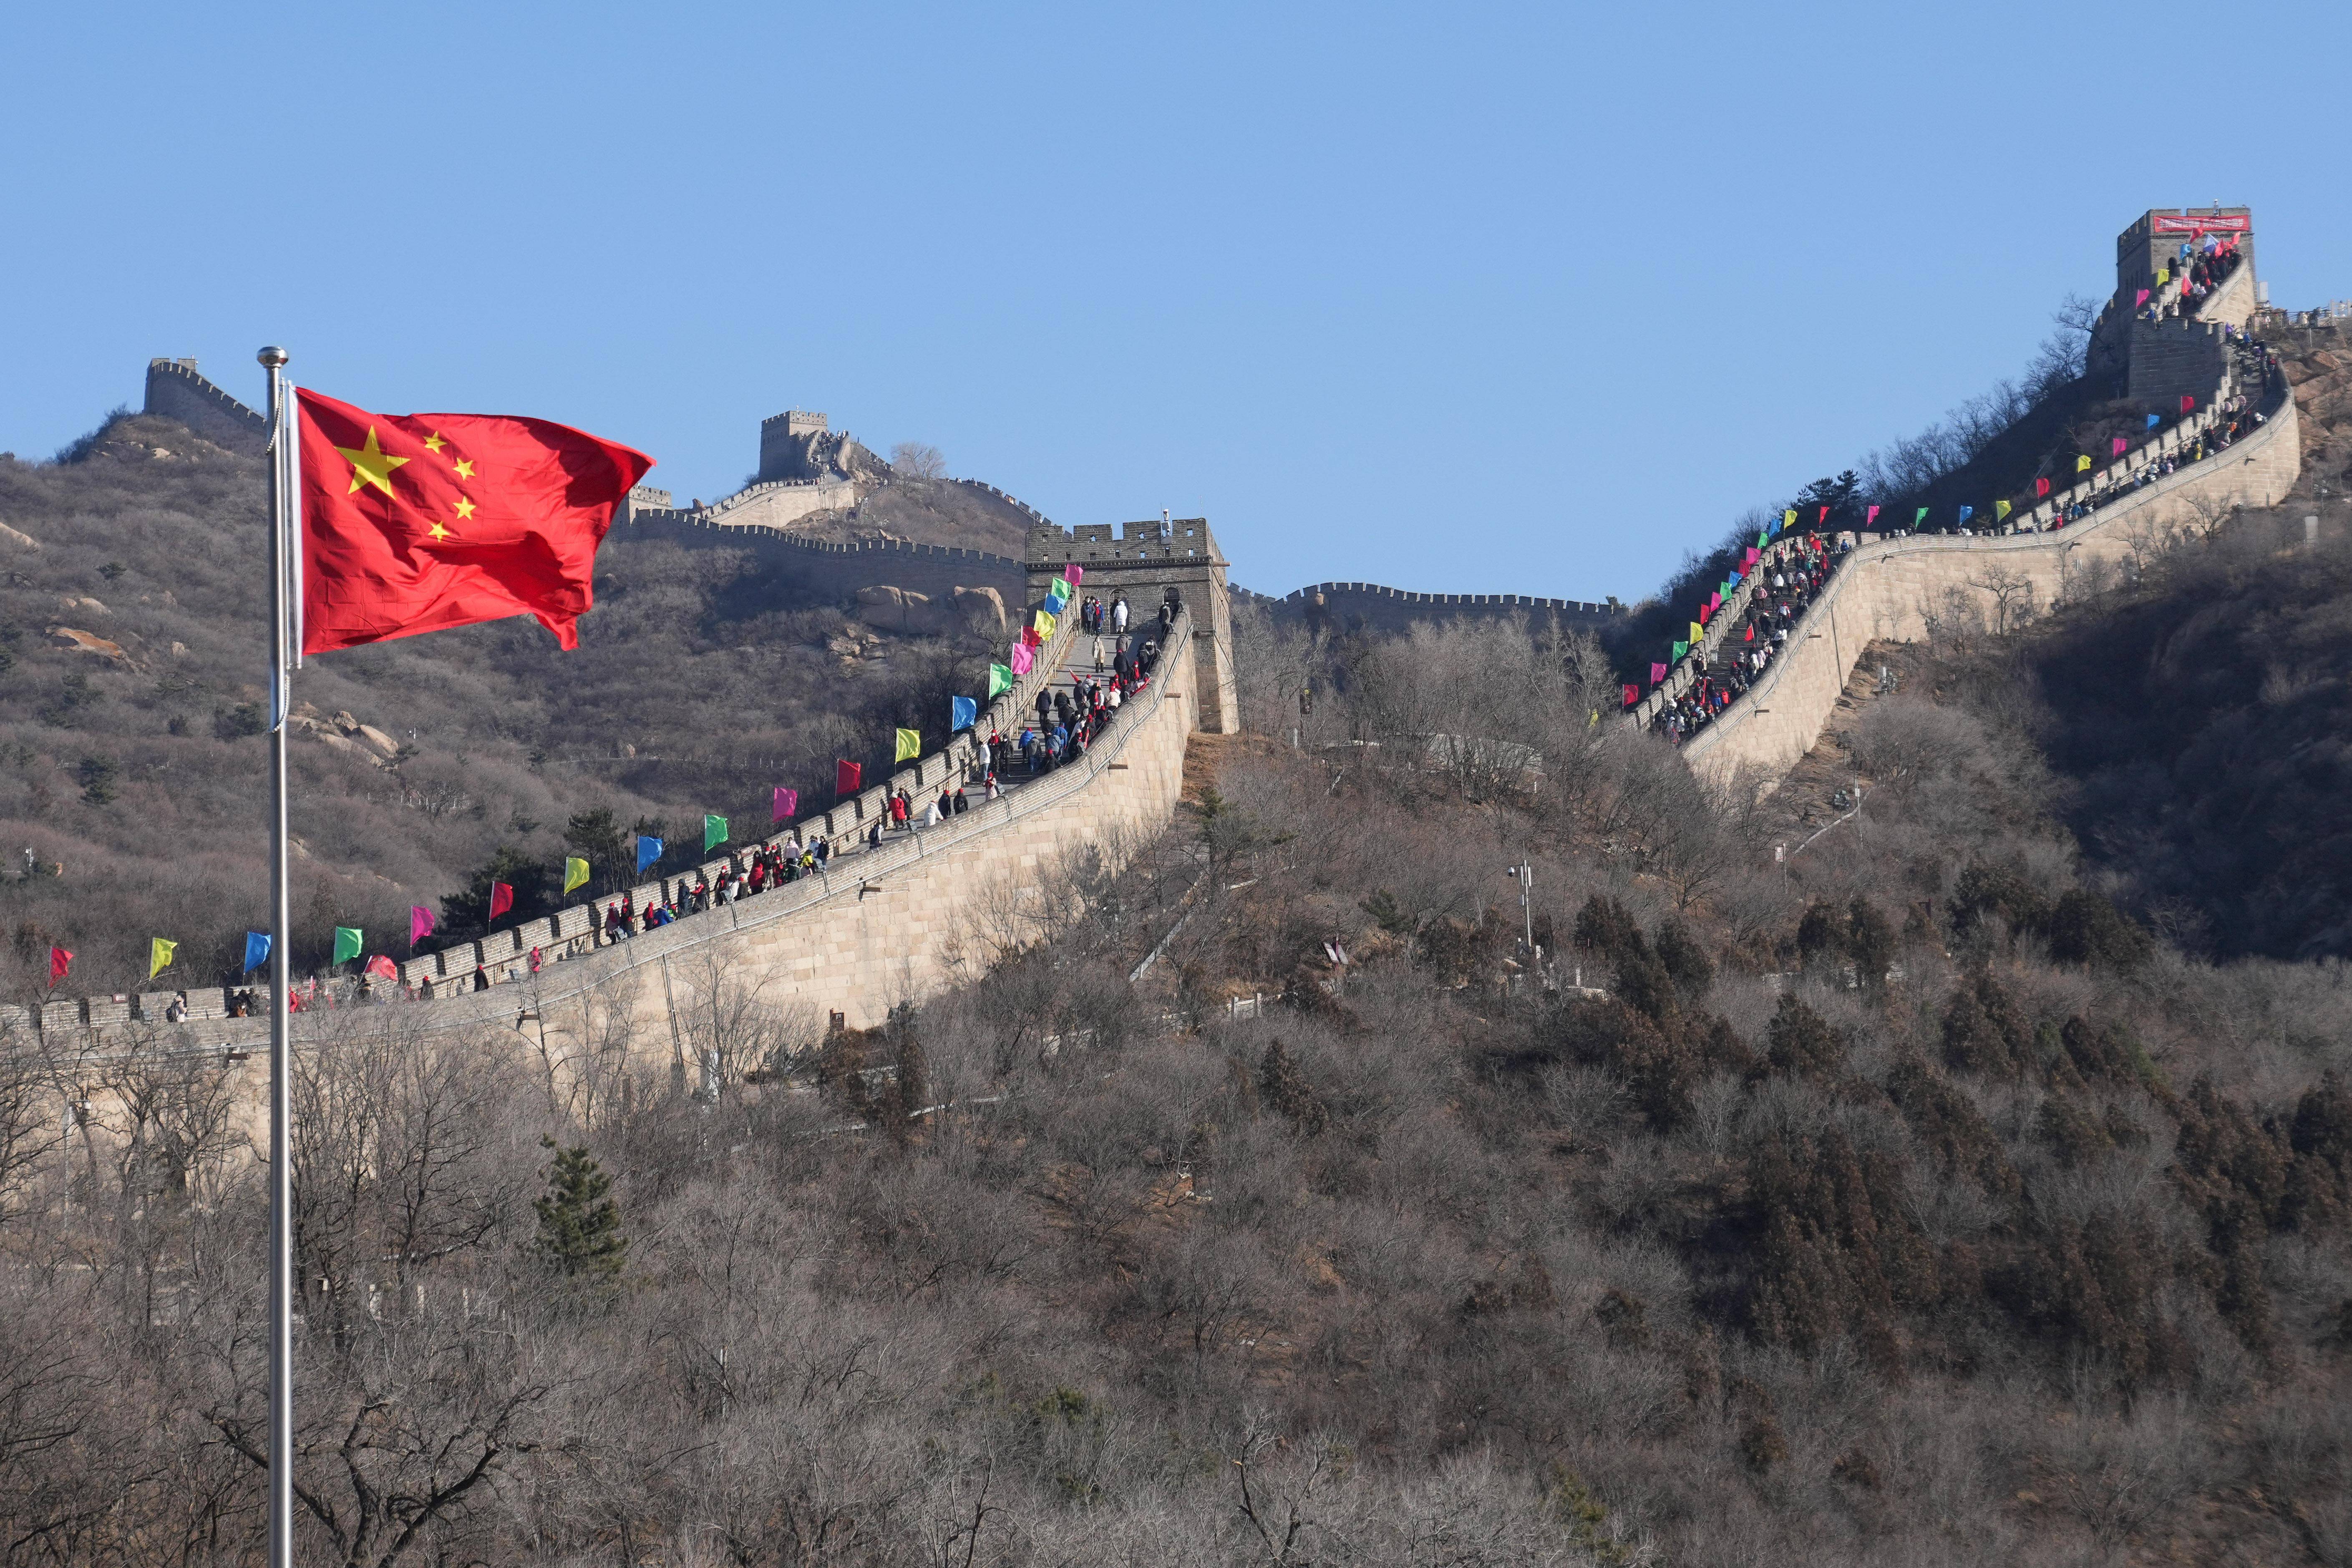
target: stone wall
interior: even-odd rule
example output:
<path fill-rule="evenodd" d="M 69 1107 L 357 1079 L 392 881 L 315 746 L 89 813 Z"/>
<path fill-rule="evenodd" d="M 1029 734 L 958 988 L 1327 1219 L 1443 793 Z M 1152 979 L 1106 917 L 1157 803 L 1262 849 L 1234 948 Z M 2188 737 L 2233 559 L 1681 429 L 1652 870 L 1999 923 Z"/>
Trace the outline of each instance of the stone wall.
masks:
<path fill-rule="evenodd" d="M 203 438 L 229 450 L 257 457 L 265 453 L 268 437 L 267 416 L 250 409 L 198 373 L 194 359 L 151 359 L 146 374 L 143 413 L 176 420 Z"/>
<path fill-rule="evenodd" d="M 2091 562 L 2123 563 L 2163 531 L 2203 529 L 2235 506 L 2269 506 L 2286 497 L 2301 471 L 2296 404 L 2289 397 L 2261 428 L 2203 461 L 2189 465 L 2062 531 L 1975 538 L 1937 535 L 1865 542 L 1843 563 L 1793 628 L 1788 644 L 1752 688 L 1683 747 L 1691 767 L 1717 784 L 1778 779 L 1815 744 L 1864 647 L 1873 640 L 1916 641 L 1927 636 L 1927 620 L 1958 595 L 1983 612 L 1994 602 L 1989 584 L 2021 578 L 2032 594 L 2029 612 L 2042 610 L 2069 595 L 2071 580 Z"/>
<path fill-rule="evenodd" d="M 884 584 L 928 595 L 934 600 L 951 599 L 956 587 L 992 587 L 1009 605 L 1020 600 L 1025 577 L 1022 562 L 987 552 L 882 539 L 839 542 L 814 540 L 761 523 L 717 523 L 696 512 L 649 509 L 635 510 L 625 531 L 615 528 L 613 538 L 667 539 L 692 548 L 748 549 L 761 562 L 783 567 L 815 592 L 848 600 L 861 588 Z"/>
<path fill-rule="evenodd" d="M 1026 554 L 1027 586 L 1032 603 L 1042 601 L 1053 578 L 1071 563 L 1084 569 L 1079 595 L 1094 595 L 1107 602 L 1124 593 L 1136 617 L 1149 621 L 1171 596 L 1194 616 L 1193 679 L 1199 687 L 1199 722 L 1206 733 L 1234 733 L 1240 730 L 1239 704 L 1234 679 L 1227 567 L 1204 519 L 1129 521 L 1116 530 L 1110 524 L 1085 525 L 1066 531 L 1045 522 L 1030 529 Z"/>
<path fill-rule="evenodd" d="M 1517 595 L 1454 595 L 1410 592 L 1368 583 L 1321 583 L 1301 588 L 1271 604 L 1277 613 L 1328 616 L 1342 626 L 1357 623 L 1385 632 L 1402 631 L 1417 621 L 1445 621 L 1464 616 L 1505 618 L 1523 615 L 1538 624 L 1555 616 L 1567 626 L 1598 629 L 1623 612 L 1607 604 Z"/>

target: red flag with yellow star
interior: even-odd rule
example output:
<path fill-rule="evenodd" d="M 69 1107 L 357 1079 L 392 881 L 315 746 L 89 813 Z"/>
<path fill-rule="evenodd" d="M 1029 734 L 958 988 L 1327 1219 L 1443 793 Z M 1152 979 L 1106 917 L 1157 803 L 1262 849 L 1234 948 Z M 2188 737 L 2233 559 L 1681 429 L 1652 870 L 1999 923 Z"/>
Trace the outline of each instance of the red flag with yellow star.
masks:
<path fill-rule="evenodd" d="M 618 504 L 654 463 L 642 453 L 561 425 L 527 417 L 446 414 L 380 416 L 305 389 L 298 392 L 302 478 L 304 653 L 314 653 L 530 613 L 568 649 L 577 647 L 575 621 L 593 605 L 593 561 Z"/>

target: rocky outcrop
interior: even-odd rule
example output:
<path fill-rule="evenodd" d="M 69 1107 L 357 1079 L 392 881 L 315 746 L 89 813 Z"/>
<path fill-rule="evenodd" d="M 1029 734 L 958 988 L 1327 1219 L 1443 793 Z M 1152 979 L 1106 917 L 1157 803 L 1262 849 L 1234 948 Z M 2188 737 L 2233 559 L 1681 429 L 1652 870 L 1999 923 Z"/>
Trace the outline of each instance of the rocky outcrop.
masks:
<path fill-rule="evenodd" d="M 954 605 L 962 627 L 968 633 L 994 640 L 1003 638 L 1006 627 L 1006 613 L 1002 595 L 993 587 L 972 587 L 958 586 L 953 589 Z"/>
<path fill-rule="evenodd" d="M 136 668 L 135 662 L 119 644 L 80 629 L 61 626 L 51 626 L 46 632 L 59 647 L 86 654 L 117 663 L 126 668 Z"/>

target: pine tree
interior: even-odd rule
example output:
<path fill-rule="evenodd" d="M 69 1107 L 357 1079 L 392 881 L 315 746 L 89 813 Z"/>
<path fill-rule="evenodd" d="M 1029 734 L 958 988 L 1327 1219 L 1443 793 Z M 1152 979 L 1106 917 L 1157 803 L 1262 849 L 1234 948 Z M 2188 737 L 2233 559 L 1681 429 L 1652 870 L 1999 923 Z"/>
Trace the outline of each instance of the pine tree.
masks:
<path fill-rule="evenodd" d="M 561 1149 L 551 1138 L 542 1137 L 542 1146 L 555 1152 L 547 1177 L 547 1192 L 533 1204 L 539 1219 L 538 1247 L 541 1255 L 568 1276 L 608 1283 L 617 1279 L 625 1264 L 627 1245 L 617 1204 L 610 1195 L 612 1181 L 584 1146 Z"/>

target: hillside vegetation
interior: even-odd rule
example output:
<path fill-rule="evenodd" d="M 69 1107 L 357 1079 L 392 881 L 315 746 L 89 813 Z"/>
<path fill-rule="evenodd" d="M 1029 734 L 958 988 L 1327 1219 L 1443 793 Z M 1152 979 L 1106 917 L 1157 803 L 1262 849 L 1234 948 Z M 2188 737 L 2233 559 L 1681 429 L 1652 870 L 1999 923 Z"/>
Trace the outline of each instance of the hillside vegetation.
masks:
<path fill-rule="evenodd" d="M 527 617 L 311 659 L 297 687 L 304 726 L 293 759 L 298 964 L 324 963 L 334 925 L 362 928 L 371 950 L 405 952 L 407 908 L 486 889 L 489 868 L 517 886 L 519 913 L 541 908 L 567 852 L 588 852 L 603 876 L 619 870 L 623 837 L 640 826 L 676 847 L 675 862 L 699 859 L 703 814 L 725 815 L 742 835 L 766 831 L 774 784 L 828 801 L 835 756 L 887 766 L 894 726 L 943 737 L 948 692 L 984 690 L 982 644 L 881 637 L 746 553 L 614 537 L 599 554 L 596 603 L 569 656 Z M 180 941 L 177 984 L 217 984 L 264 918 L 266 767 L 262 467 L 163 421 L 121 415 L 51 464 L 0 459 L 0 834 L 5 834 L 0 910 L 9 933 L 0 988 L 17 997 L 44 983 L 51 942 L 77 953 L 76 988 L 126 990 L 143 981 L 150 937 Z M 457 906 L 445 935 L 464 935 L 467 909 Z"/>
<path fill-rule="evenodd" d="M 2352 998 L 2332 970 L 2255 961 L 2214 969 L 2149 936 L 2089 884 L 2024 729 L 1912 691 L 1871 707 L 1853 742 L 1876 781 L 1863 807 L 1776 863 L 1810 803 L 1710 801 L 1666 745 L 1584 719 L 1600 650 L 1490 624 L 1334 650 L 1263 632 L 1268 652 L 1336 681 L 1294 749 L 1261 736 L 1197 742 L 1183 818 L 1125 876 L 1084 858 L 1052 869 L 1064 926 L 992 952 L 989 975 L 862 1035 L 824 1038 L 721 970 L 680 974 L 679 1038 L 599 1035 L 576 1084 L 549 1072 L 527 1032 L 425 1037 L 399 1006 L 350 1012 L 299 1090 L 304 1542 L 343 1562 L 1673 1564 L 2342 1563 L 2352 1552 Z M 0 1362 L 26 1369 L 0 1415 L 0 1513 L 28 1563 L 219 1562 L 257 1538 L 259 1184 L 224 1106 L 237 1068 L 135 1059 L 111 1070 L 152 1131 L 0 1183 L 11 1310 L 0 1312 Z M 674 1049 L 735 1064 L 708 1098 L 668 1073 Z M 1497 746 L 1423 745 L 1432 711 Z M 1139 987 L 1127 973 L 1175 923 L 1191 915 Z M 29 1110 L 0 1149 L 42 1149 Z M 1255 710 L 1284 690 L 1254 672 Z"/>

